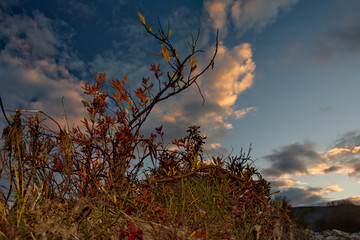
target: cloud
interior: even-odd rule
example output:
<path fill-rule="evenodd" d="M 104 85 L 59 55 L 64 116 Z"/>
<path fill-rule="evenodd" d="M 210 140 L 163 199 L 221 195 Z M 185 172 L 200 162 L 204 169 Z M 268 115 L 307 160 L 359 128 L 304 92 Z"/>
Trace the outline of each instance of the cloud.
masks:
<path fill-rule="evenodd" d="M 152 118 L 151 122 L 162 123 L 167 134 L 172 138 L 184 135 L 187 127 L 195 124 L 201 126 L 201 131 L 207 135 L 206 143 L 215 145 L 220 138 L 223 138 L 232 126 L 228 119 L 233 118 L 238 119 L 257 109 L 252 107 L 237 110 L 236 101 L 239 95 L 253 85 L 253 78 L 256 65 L 252 59 L 252 54 L 251 45 L 247 43 L 241 44 L 230 49 L 220 43 L 215 63 L 214 69 L 207 71 L 198 82 L 205 99 L 204 105 L 202 105 L 202 100 L 197 88 L 194 86 L 172 99 L 159 105 L 151 116 Z M 215 49 L 209 49 L 209 54 L 199 58 L 199 67 L 205 65 Z M 211 150 L 215 150 L 212 146 Z M 219 148 L 222 152 L 224 150 Z"/>
<path fill-rule="evenodd" d="M 243 109 L 235 111 L 234 110 L 234 114 L 237 120 L 238 119 L 239 119 L 243 117 L 249 113 L 253 111 L 257 111 L 257 108 L 255 107 L 251 107 Z"/>
<path fill-rule="evenodd" d="M 271 165 L 261 171 L 265 176 L 272 177 L 284 177 L 288 178 L 294 175 L 320 175 L 334 173 L 346 174 L 352 177 L 360 177 L 360 135 L 356 131 L 352 131 L 345 134 L 335 141 L 332 147 L 326 151 L 321 153 L 316 152 L 314 148 L 314 143 L 307 141 L 303 144 L 297 143 L 285 146 L 277 150 L 273 150 L 273 153 L 264 157 L 265 161 L 270 162 Z"/>
<path fill-rule="evenodd" d="M 342 169 L 341 168 L 340 166 L 332 166 L 330 167 L 329 167 L 323 170 L 323 172 L 326 173 L 324 174 L 337 172 Z"/>
<path fill-rule="evenodd" d="M 233 49 L 229 49 L 220 43 L 216 60 L 216 65 L 214 71 L 205 75 L 206 82 L 202 81 L 205 95 L 211 102 L 225 108 L 234 105 L 238 95 L 245 91 L 247 89 L 252 86 L 253 82 L 255 68 L 255 64 L 252 58 L 252 54 L 251 45 L 248 43 L 244 43 L 234 47 Z"/>
<path fill-rule="evenodd" d="M 342 148 L 350 146 L 354 147 L 355 146 L 360 146 L 360 133 L 357 131 L 349 131 L 342 136 L 337 139 L 334 144 L 334 148 Z"/>
<path fill-rule="evenodd" d="M 208 0 L 203 3 L 213 28 L 218 29 L 225 32 L 226 36 L 228 22 L 231 18 L 233 24 L 237 30 L 237 34 L 240 35 L 251 29 L 258 31 L 261 31 L 265 27 L 273 23 L 280 13 L 288 11 L 299 0 L 280 0 L 276 1 L 258 0 Z"/>
<path fill-rule="evenodd" d="M 84 63 L 78 59 L 67 46 L 67 42 L 73 32 L 63 22 L 50 20 L 38 12 L 34 12 L 30 15 L 20 14 L 14 15 L 10 15 L 0 10 L 0 17 L 2 20 L 0 27 L 0 40 L 1 44 L 0 53 L 1 93 L 6 109 L 12 109 L 16 108 L 25 109 L 41 110 L 53 116 L 59 121 L 63 120 L 62 97 L 64 97 L 65 109 L 68 115 L 70 121 L 77 119 L 82 116 L 81 97 L 82 90 L 80 85 L 81 81 L 79 77 L 84 76 Z"/>
<path fill-rule="evenodd" d="M 309 141 L 305 141 L 303 144 L 297 143 L 289 145 L 282 147 L 278 150 L 273 150 L 273 153 L 264 157 L 265 161 L 271 162 L 271 166 L 262 170 L 263 174 L 270 177 L 278 177 L 283 176 L 287 174 L 308 174 L 308 168 L 307 164 L 321 162 L 321 158 L 319 154 L 315 150 L 315 144 Z"/>
<path fill-rule="evenodd" d="M 146 44 L 142 42 L 146 34 L 137 23 L 114 26 L 112 30 L 116 28 L 119 33 L 125 33 L 126 37 L 118 39 L 110 44 L 109 49 L 101 48 L 102 52 L 91 54 L 94 58 L 87 61 L 80 60 L 70 46 L 75 46 L 73 37 L 83 33 L 77 32 L 64 21 L 57 19 L 49 19 L 39 12 L 26 13 L 11 15 L 1 10 L 0 17 L 3 21 L 0 27 L 0 71 L 2 75 L 2 90 L 1 94 L 6 108 L 11 109 L 17 108 L 42 110 L 59 119 L 63 119 L 63 113 L 61 100 L 63 95 L 67 116 L 77 119 L 85 112 L 81 104 L 82 94 L 82 80 L 99 72 L 106 72 L 109 78 L 123 76 L 128 72 L 132 86 L 140 83 L 137 79 L 149 75 L 149 62 L 153 62 L 154 57 L 149 54 L 154 50 L 149 50 L 156 41 Z M 206 100 L 204 107 L 198 90 L 195 86 L 155 107 L 149 119 L 146 132 L 162 124 L 169 139 L 177 138 L 185 135 L 188 126 L 195 125 L 201 126 L 202 132 L 207 134 L 208 149 L 211 153 L 217 150 L 223 154 L 226 150 L 218 143 L 219 139 L 224 137 L 232 126 L 229 120 L 242 118 L 251 112 L 256 112 L 256 107 L 243 108 L 236 105 L 237 97 L 253 85 L 255 66 L 253 59 L 251 46 L 248 42 L 229 48 L 220 42 L 214 69 L 197 81 Z M 174 26 L 181 26 L 181 33 L 176 33 L 177 27 L 173 31 L 176 36 L 174 46 L 183 45 L 184 35 L 194 30 L 193 20 L 199 20 L 201 16 L 194 17 L 192 12 L 182 8 L 174 11 L 174 21 L 183 23 Z M 198 67 L 207 64 L 215 48 L 209 48 L 209 36 L 205 34 L 205 40 L 200 40 L 198 44 L 210 54 L 198 57 Z M 74 0 L 74 7 L 68 11 L 81 10 L 81 14 L 87 18 L 92 18 L 93 13 L 88 10 L 92 7 L 91 3 L 84 4 Z M 166 72 L 170 69 L 162 65 L 162 71 Z M 190 20 L 184 16 L 193 16 Z M 70 16 L 67 21 L 73 21 Z M 133 41 L 140 38 L 142 41 Z M 143 47 L 139 48 L 140 43 Z M 155 62 L 159 61 L 158 57 Z"/>
<path fill-rule="evenodd" d="M 243 32 L 253 28 L 258 31 L 262 30 L 266 26 L 273 23 L 281 11 L 287 11 L 299 0 L 284 0 L 274 1 L 260 0 L 244 1 L 236 0 L 231 9 L 232 18 L 234 23 L 237 28 Z"/>
<path fill-rule="evenodd" d="M 281 191 L 278 195 L 285 197 L 285 198 L 291 202 L 292 206 L 303 206 L 318 205 L 322 204 L 327 201 L 326 200 L 325 198 L 321 196 L 320 189 L 312 188 L 288 188 L 288 189 Z"/>
<path fill-rule="evenodd" d="M 207 0 L 209 1 L 204 1 L 204 7 L 210 18 L 210 20 L 214 29 L 220 29 L 225 32 L 226 32 L 227 26 L 227 19 L 230 8 L 233 3 L 233 0 Z"/>
<path fill-rule="evenodd" d="M 344 57 L 355 56 L 360 52 L 360 20 L 358 17 L 358 11 L 360 4 L 358 1 L 347 1 L 345 5 L 343 1 L 336 1 L 326 20 L 324 23 L 324 30 L 321 37 L 314 42 L 315 50 L 317 54 L 317 59 L 321 62 L 326 62 L 334 58 L 343 59 Z"/>
<path fill-rule="evenodd" d="M 323 107 L 319 107 L 318 110 L 323 113 L 333 112 L 335 110 L 333 108 L 328 106 L 325 107 L 321 106 Z"/>
<path fill-rule="evenodd" d="M 322 174 L 333 173 L 342 173 L 347 174 L 354 177 L 360 177 L 360 135 L 357 131 L 352 131 L 345 134 L 337 139 L 334 144 L 332 148 L 323 153 L 322 157 L 324 161 L 322 168 L 322 170 L 319 165 L 318 168 Z"/>
<path fill-rule="evenodd" d="M 303 185 L 307 183 L 303 183 L 303 182 L 290 179 L 285 179 L 283 180 L 270 180 L 271 184 L 271 187 L 276 189 L 289 188 L 290 186 L 299 185 Z"/>
<path fill-rule="evenodd" d="M 337 185 L 331 185 L 333 186 L 317 187 L 309 187 L 307 188 L 303 187 L 295 188 L 293 187 L 282 190 L 277 194 L 284 197 L 290 201 L 293 206 L 302 206 L 321 205 L 325 205 L 328 201 L 327 199 L 323 197 L 323 196 L 333 192 L 339 192 L 343 191 L 343 189 Z"/>
<path fill-rule="evenodd" d="M 360 196 L 355 196 L 345 199 L 348 200 L 352 202 L 353 204 L 360 205 Z"/>
<path fill-rule="evenodd" d="M 318 60 L 321 62 L 326 62 L 335 57 L 336 56 L 342 57 L 347 56 L 352 56 L 357 55 L 360 51 L 360 24 L 358 25 L 345 26 L 342 28 L 333 30 L 325 34 L 324 38 L 315 42 L 315 46 L 318 56 Z"/>

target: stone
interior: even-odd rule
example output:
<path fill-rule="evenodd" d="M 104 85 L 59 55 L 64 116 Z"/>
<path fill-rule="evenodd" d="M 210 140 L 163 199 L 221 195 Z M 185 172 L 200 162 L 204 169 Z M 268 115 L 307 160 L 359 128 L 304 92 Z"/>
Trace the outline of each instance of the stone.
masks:
<path fill-rule="evenodd" d="M 327 230 L 320 232 L 313 232 L 313 236 L 315 240 L 360 240 L 360 232 L 356 233 L 349 233 L 334 229 L 332 230 Z"/>

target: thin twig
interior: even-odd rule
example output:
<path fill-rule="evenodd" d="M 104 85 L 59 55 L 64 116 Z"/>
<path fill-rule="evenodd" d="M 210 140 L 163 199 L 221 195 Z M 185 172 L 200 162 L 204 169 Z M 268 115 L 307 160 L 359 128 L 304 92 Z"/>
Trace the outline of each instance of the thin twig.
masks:
<path fill-rule="evenodd" d="M 11 125 L 11 123 L 8 119 L 6 115 L 2 101 L 1 95 L 0 97 L 0 104 L 2 112 L 8 124 Z"/>

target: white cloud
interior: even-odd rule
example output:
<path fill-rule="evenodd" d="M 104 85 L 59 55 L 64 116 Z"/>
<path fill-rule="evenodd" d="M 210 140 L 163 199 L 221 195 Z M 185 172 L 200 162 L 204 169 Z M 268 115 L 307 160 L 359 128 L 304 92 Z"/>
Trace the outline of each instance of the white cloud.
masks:
<path fill-rule="evenodd" d="M 22 15 L 9 15 L 0 11 L 0 17 L 3 20 L 0 26 L 0 38 L 5 43 L 3 48 L 0 52 L 0 72 L 3 77 L 1 78 L 2 94 L 3 101 L 7 109 L 12 109 L 17 108 L 39 110 L 43 111 L 54 117 L 59 121 L 63 120 L 62 96 L 64 97 L 65 109 L 70 121 L 79 119 L 82 115 L 84 111 L 81 102 L 81 95 L 82 91 L 80 79 L 70 72 L 73 71 L 77 72 L 79 76 L 84 75 L 84 64 L 75 57 L 67 47 L 65 42 L 65 38 L 70 36 L 61 36 L 56 32 L 57 23 L 45 17 L 38 12 L 34 12 L 32 16 Z"/>

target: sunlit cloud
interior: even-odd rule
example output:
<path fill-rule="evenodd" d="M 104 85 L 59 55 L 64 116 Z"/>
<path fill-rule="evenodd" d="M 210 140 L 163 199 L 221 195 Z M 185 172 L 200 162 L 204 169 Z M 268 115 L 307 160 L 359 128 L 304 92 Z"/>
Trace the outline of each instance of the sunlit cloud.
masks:
<path fill-rule="evenodd" d="M 238 119 L 239 119 L 243 117 L 249 113 L 255 111 L 257 111 L 257 108 L 255 107 L 251 107 L 243 109 L 235 111 L 234 110 L 234 114 L 237 120 Z"/>
<path fill-rule="evenodd" d="M 324 194 L 328 194 L 334 192 L 340 192 L 344 190 L 343 188 L 339 187 L 339 185 L 334 185 L 330 186 L 327 186 L 321 189 L 320 191 Z"/>
<path fill-rule="evenodd" d="M 188 126 L 195 125 L 201 126 L 201 131 L 208 136 L 206 140 L 212 150 L 215 145 L 223 152 L 221 146 L 218 141 L 226 135 L 228 130 L 234 128 L 229 121 L 230 118 L 239 119 L 256 110 L 255 106 L 243 109 L 239 108 L 236 104 L 237 99 L 242 93 L 253 85 L 254 73 L 256 66 L 252 58 L 252 52 L 251 45 L 247 43 L 240 44 L 230 49 L 220 43 L 217 55 L 215 61 L 214 69 L 208 71 L 198 81 L 201 91 L 205 99 L 204 106 L 202 103 L 202 99 L 196 86 L 190 88 L 179 96 L 161 104 L 155 108 L 156 114 L 151 115 L 153 123 L 162 123 L 170 139 L 183 135 Z M 199 68 L 208 63 L 209 58 L 214 51 L 214 47 L 208 50 L 208 54 L 199 58 Z"/>
<path fill-rule="evenodd" d="M 289 200 L 292 205 L 292 206 L 296 206 L 317 205 L 326 202 L 325 198 L 324 198 L 320 192 L 321 189 L 315 188 L 295 187 L 291 187 L 280 191 L 279 195 L 284 197 L 288 200 Z"/>
<path fill-rule="evenodd" d="M 270 180 L 272 188 L 277 188 L 277 189 L 281 188 L 281 189 L 290 187 L 296 185 L 305 185 L 308 183 L 304 183 L 300 181 L 291 179 L 285 179 L 281 180 Z"/>
<path fill-rule="evenodd" d="M 313 143 L 309 142 L 303 144 L 297 143 L 289 145 L 273 150 L 273 153 L 264 157 L 264 160 L 271 163 L 269 167 L 262 169 L 262 173 L 266 176 L 271 177 L 275 177 L 290 178 L 296 176 L 308 176 L 323 175 L 333 173 L 345 174 L 349 176 L 360 177 L 360 160 L 359 155 L 360 147 L 358 144 L 360 137 L 353 133 L 348 133 L 336 141 L 338 143 L 332 148 L 323 152 L 316 152 Z"/>
<path fill-rule="evenodd" d="M 352 202 L 353 204 L 360 205 L 360 196 L 355 196 L 345 199 L 348 200 Z"/>
<path fill-rule="evenodd" d="M 251 45 L 247 43 L 240 44 L 232 49 L 227 49 L 224 45 L 220 43 L 216 60 L 216 65 L 213 72 L 211 74 L 207 74 L 202 82 L 204 89 L 205 96 L 214 103 L 222 107 L 229 107 L 235 104 L 237 96 L 253 85 L 253 81 L 255 68 L 256 67 L 255 63 L 252 59 L 252 54 Z"/>
<path fill-rule="evenodd" d="M 340 192 L 345 190 L 337 185 L 330 185 L 332 186 L 318 187 L 292 187 L 281 189 L 279 195 L 284 197 L 290 201 L 293 206 L 298 206 L 319 205 L 326 205 L 327 201 L 326 196 L 327 195 L 334 192 Z"/>
<path fill-rule="evenodd" d="M 289 145 L 282 147 L 278 150 L 273 150 L 271 154 L 264 157 L 265 161 L 270 162 L 271 166 L 262 170 L 263 174 L 270 177 L 282 177 L 287 174 L 300 175 L 305 175 L 309 174 L 308 165 L 317 163 L 321 162 L 321 158 L 319 154 L 315 150 L 315 144 L 310 141 L 306 141 L 303 143 L 297 143 Z"/>

